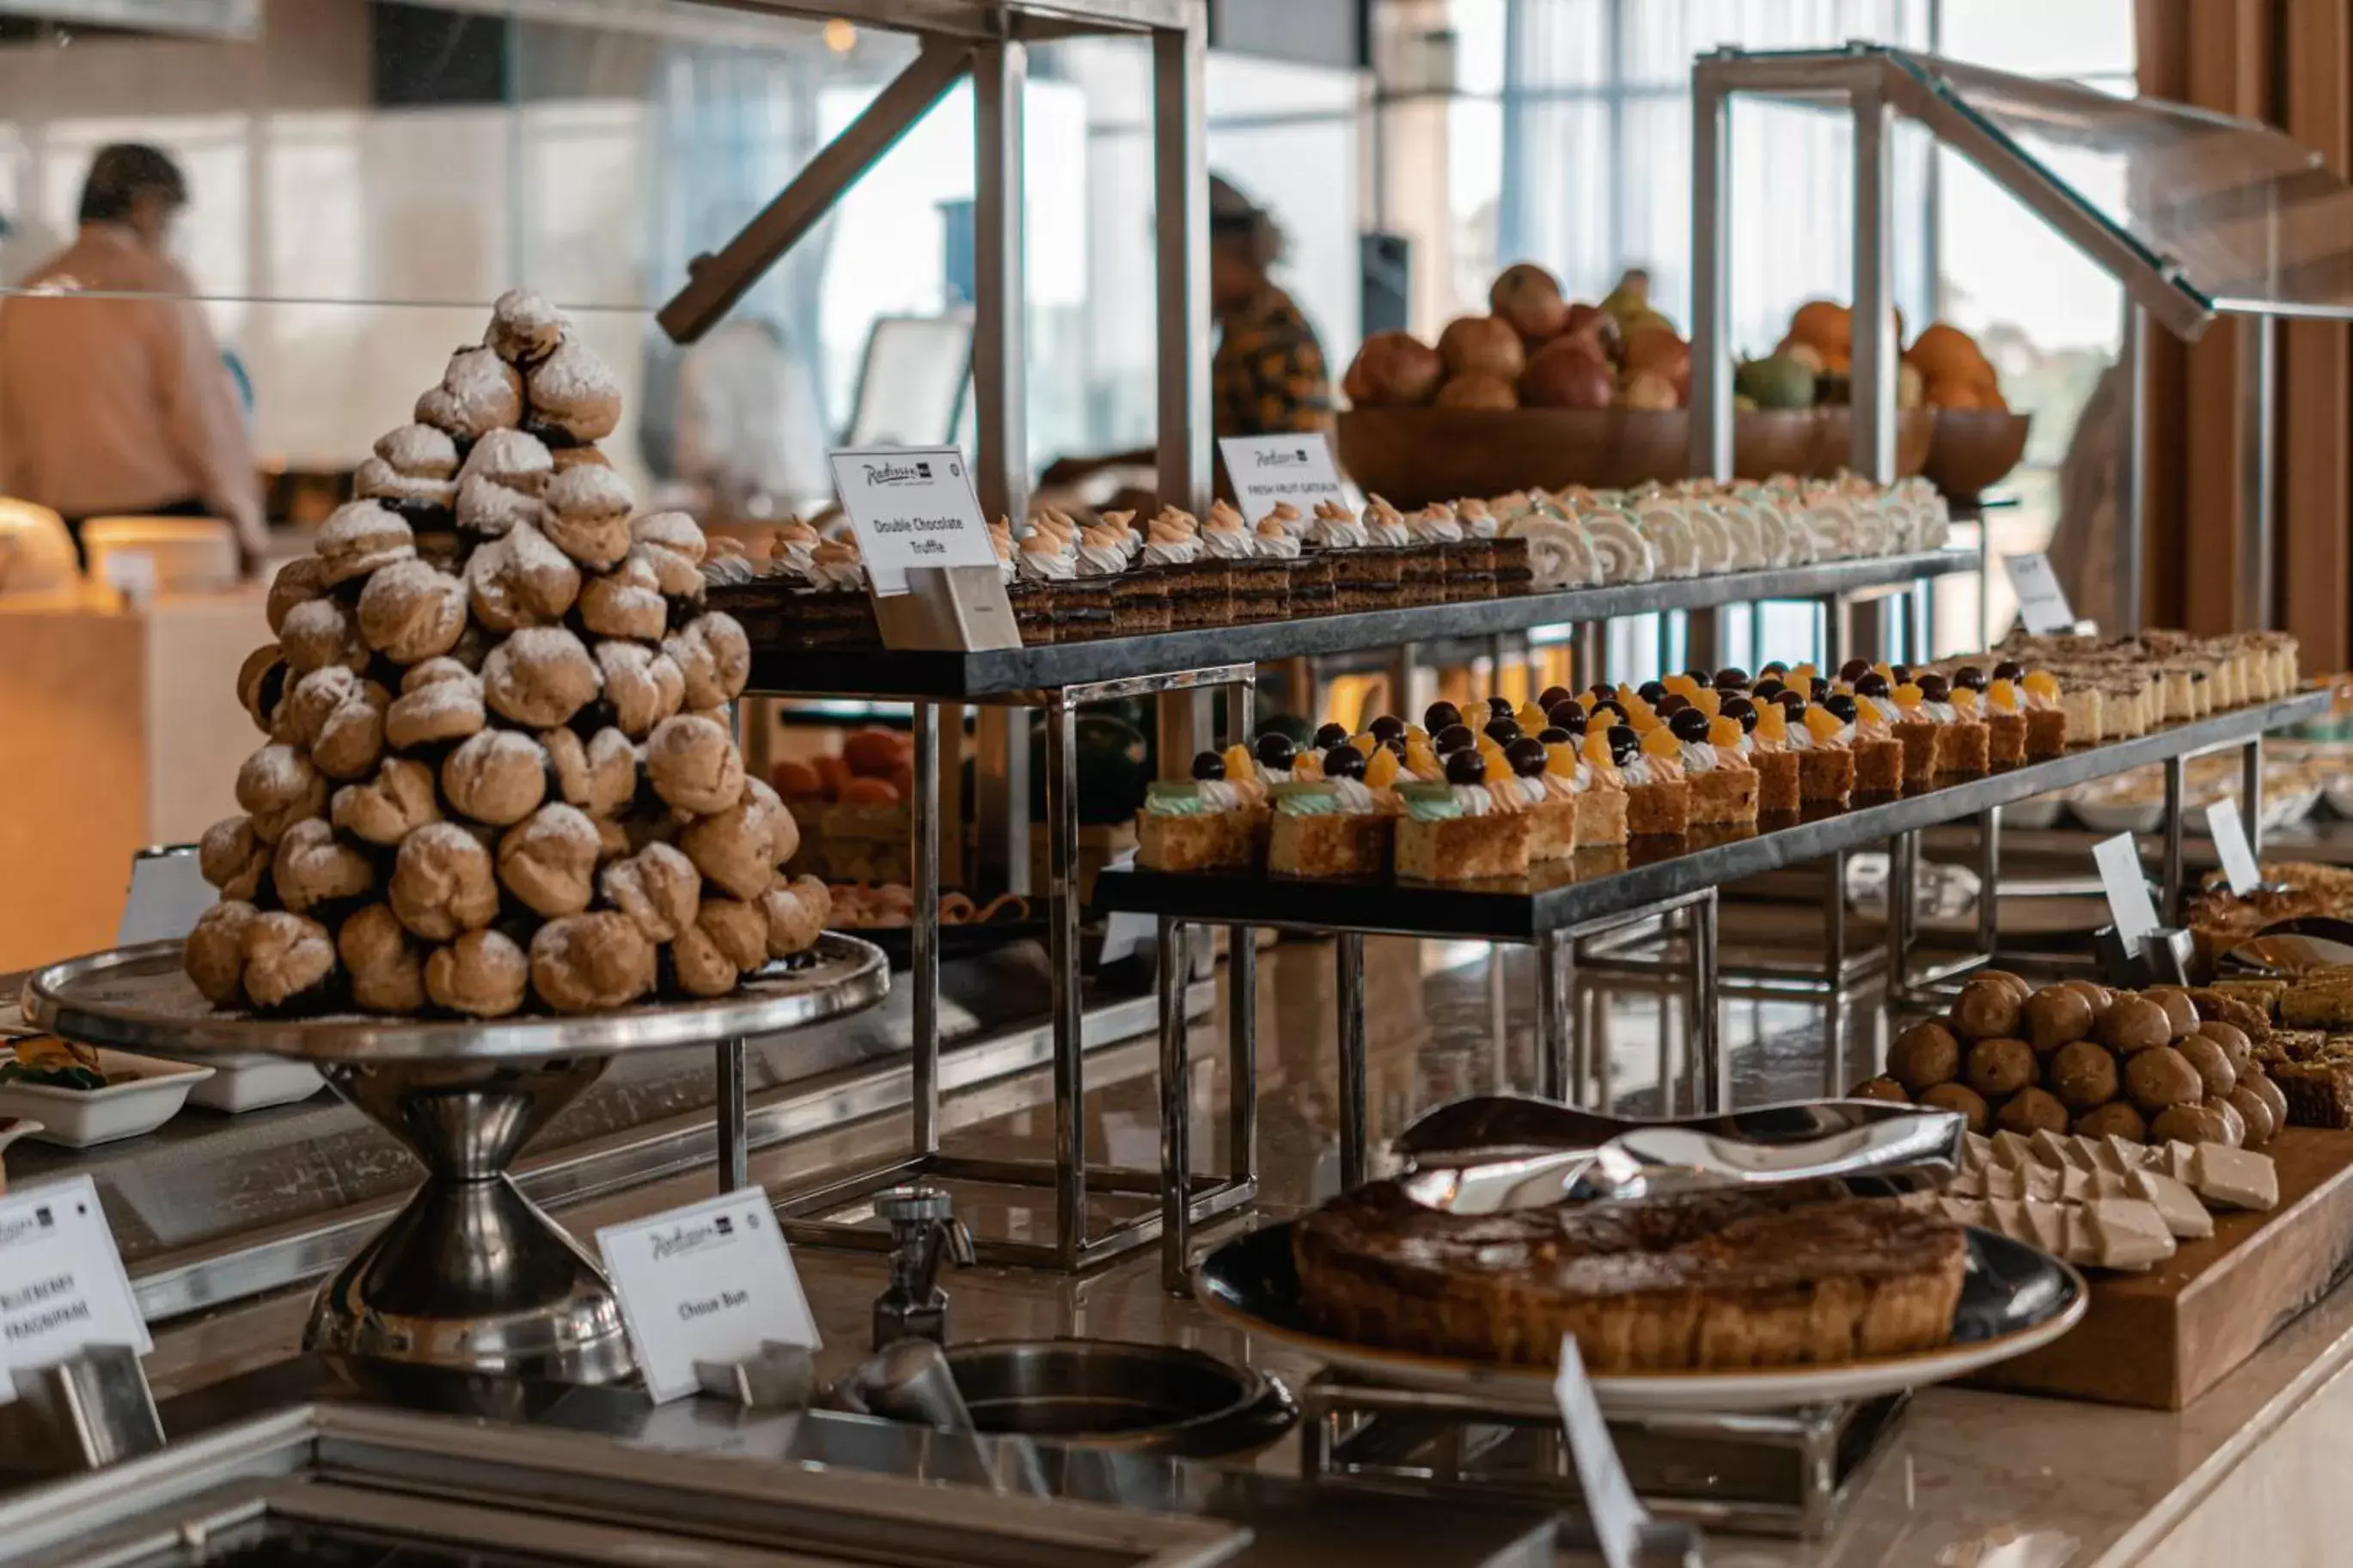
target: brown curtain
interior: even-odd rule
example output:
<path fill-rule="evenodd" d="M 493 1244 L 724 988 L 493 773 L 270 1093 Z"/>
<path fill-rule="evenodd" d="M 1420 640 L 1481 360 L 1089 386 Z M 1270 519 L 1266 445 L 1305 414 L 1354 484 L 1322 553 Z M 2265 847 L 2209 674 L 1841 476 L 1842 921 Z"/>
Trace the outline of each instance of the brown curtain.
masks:
<path fill-rule="evenodd" d="M 2149 333 L 2146 613 L 2148 624 L 2218 632 L 2236 626 L 2243 591 L 2241 445 L 2246 440 L 2238 321 L 2224 317 L 2189 345 L 2153 324 Z M 2267 121 L 2319 153 L 2339 176 L 2353 169 L 2353 24 L 2346 0 L 2137 0 L 2138 80 L 2142 93 Z M 2337 671 L 2353 661 L 2353 362 L 2345 325 L 2298 321 L 2279 324 L 2274 375 L 2274 621 L 2299 636 L 2306 671 Z"/>

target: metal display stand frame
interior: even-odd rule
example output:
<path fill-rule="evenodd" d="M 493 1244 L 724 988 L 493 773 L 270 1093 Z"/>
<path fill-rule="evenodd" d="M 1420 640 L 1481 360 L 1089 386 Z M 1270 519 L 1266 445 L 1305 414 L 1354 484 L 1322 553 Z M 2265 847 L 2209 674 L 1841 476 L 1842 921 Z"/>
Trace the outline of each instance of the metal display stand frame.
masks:
<path fill-rule="evenodd" d="M 410 1200 L 319 1289 L 304 1334 L 304 1348 L 481 1373 L 604 1384 L 630 1376 L 637 1365 L 613 1289 L 595 1258 L 519 1191 L 508 1170 L 523 1145 L 601 1074 L 613 1056 L 716 1043 L 723 1085 L 731 1055 L 737 1065 L 733 1154 L 740 1163 L 742 1041 L 838 1016 L 877 1003 L 889 990 L 888 959 L 873 944 L 829 931 L 806 954 L 772 963 L 727 997 L 572 1016 L 514 1016 L 500 1019 L 382 1017 L 353 1014 L 277 1018 L 215 1010 L 184 973 L 180 941 L 151 942 L 88 955 L 36 970 L 25 985 L 26 1016 L 38 1027 L 77 1041 L 187 1057 L 263 1054 L 312 1062 L 337 1095 L 405 1145 L 427 1169 Z M 730 1148 L 726 1107 L 722 1104 L 721 1148 Z"/>

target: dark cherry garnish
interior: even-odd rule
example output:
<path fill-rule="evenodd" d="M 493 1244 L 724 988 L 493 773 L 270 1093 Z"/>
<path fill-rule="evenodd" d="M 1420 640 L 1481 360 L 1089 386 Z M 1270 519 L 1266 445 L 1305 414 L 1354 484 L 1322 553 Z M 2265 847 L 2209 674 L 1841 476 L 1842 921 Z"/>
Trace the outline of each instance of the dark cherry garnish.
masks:
<path fill-rule="evenodd" d="M 1514 741 L 1521 737 L 1523 731 L 1515 720 L 1507 714 L 1492 719 L 1483 728 L 1483 733 L 1500 745 L 1507 746 Z"/>
<path fill-rule="evenodd" d="M 1378 740 L 1384 742 L 1403 737 L 1406 732 L 1407 727 L 1404 721 L 1393 715 L 1385 714 L 1375 718 L 1368 726 L 1369 731 Z"/>
<path fill-rule="evenodd" d="M 1542 731 L 1535 738 L 1540 743 L 1547 747 L 1572 742 L 1576 736 L 1568 730 L 1556 726 Z"/>
<path fill-rule="evenodd" d="M 1567 689 L 1557 684 L 1546 688 L 1538 698 L 1537 706 L 1546 712 L 1562 701 L 1571 700 L 1575 695 Z"/>
<path fill-rule="evenodd" d="M 2021 663 L 2012 660 L 2005 660 L 1997 663 L 1992 669 L 1992 679 L 2014 681 L 2022 680 L 2026 673 L 2025 668 Z"/>
<path fill-rule="evenodd" d="M 1672 714 L 1668 721 L 1669 731 L 1676 739 L 1686 742 L 1704 741 L 1709 732 L 1710 723 L 1707 715 L 1695 708 L 1687 707 Z"/>
<path fill-rule="evenodd" d="M 1574 698 L 1566 698 L 1558 701 L 1546 705 L 1546 714 L 1549 723 L 1565 728 L 1579 728 L 1586 716 L 1586 708 Z"/>
<path fill-rule="evenodd" d="M 1328 749 L 1323 758 L 1323 771 L 1326 778 L 1345 778 L 1361 779 L 1366 774 L 1366 758 L 1354 745 L 1344 742 Z"/>
<path fill-rule="evenodd" d="M 1589 721 L 1597 721 L 1606 714 L 1609 716 L 1612 724 L 1624 724 L 1630 721 L 1630 715 L 1621 704 L 1614 701 L 1596 702 L 1591 709 L 1588 717 Z"/>
<path fill-rule="evenodd" d="M 1872 670 L 1871 661 L 1860 658 L 1846 660 L 1839 668 L 1838 679 L 1852 685 Z"/>
<path fill-rule="evenodd" d="M 1656 710 L 1661 717 L 1665 718 L 1682 711 L 1694 710 L 1691 700 L 1679 693 L 1669 693 L 1661 699 L 1656 705 Z"/>
<path fill-rule="evenodd" d="M 1955 671 L 1951 679 L 1951 685 L 1957 689 L 1961 689 L 1981 690 L 1988 686 L 1988 678 L 1983 668 L 1976 666 L 1963 666 Z"/>
<path fill-rule="evenodd" d="M 1757 721 L 1757 710 L 1755 702 L 1746 696 L 1727 695 L 1720 704 L 1719 716 L 1734 719 L 1741 723 L 1744 732 L 1753 731 Z"/>
<path fill-rule="evenodd" d="M 1788 718 L 1793 721 L 1801 720 L 1808 706 L 1807 699 L 1798 692 L 1784 689 L 1776 698 Z"/>
<path fill-rule="evenodd" d="M 1630 762 L 1641 753 L 1641 741 L 1639 735 L 1629 725 L 1614 725 L 1607 733 L 1613 763 L 1622 764 Z"/>
<path fill-rule="evenodd" d="M 1459 709 L 1450 702 L 1441 700 L 1431 703 L 1424 711 L 1423 728 L 1433 736 L 1444 729 L 1462 723 L 1462 717 Z"/>
<path fill-rule="evenodd" d="M 1457 722 L 1447 726 L 1433 734 L 1432 741 L 1433 749 L 1442 755 L 1460 751 L 1475 749 L 1476 737 L 1467 725 Z"/>
<path fill-rule="evenodd" d="M 1774 660 L 1767 662 L 1760 668 L 1759 675 L 1779 678 L 1787 678 L 1790 668 L 1784 661 Z"/>
<path fill-rule="evenodd" d="M 1747 672 L 1736 667 L 1728 667 L 1715 672 L 1713 683 L 1718 689 L 1745 689 L 1750 686 L 1751 679 Z"/>
<path fill-rule="evenodd" d="M 1215 751 L 1203 751 L 1197 754 L 1191 764 L 1191 777 L 1198 781 L 1215 781 L 1226 779 L 1227 771 L 1222 754 Z"/>
<path fill-rule="evenodd" d="M 1490 716 L 1493 718 L 1510 717 L 1515 710 L 1514 705 L 1507 699 L 1500 695 L 1492 695 L 1487 700 Z"/>
<path fill-rule="evenodd" d="M 1910 682 L 1914 677 L 1910 665 L 1895 664 L 1890 666 L 1889 678 L 1894 684 L 1902 684 Z"/>
<path fill-rule="evenodd" d="M 1855 695 L 1866 697 L 1883 698 L 1890 696 L 1892 689 L 1889 679 L 1874 670 L 1869 670 L 1853 681 Z"/>
<path fill-rule="evenodd" d="M 1787 689 L 1785 683 L 1777 677 L 1766 677 L 1757 680 L 1751 689 L 1750 695 L 1757 700 L 1768 700 L 1776 698 Z"/>
<path fill-rule="evenodd" d="M 1504 753 L 1506 761 L 1514 774 L 1523 777 L 1539 776 L 1545 772 L 1548 759 L 1544 742 L 1535 737 L 1524 736 L 1508 743 Z"/>
<path fill-rule="evenodd" d="M 1822 701 L 1831 691 L 1831 684 L 1829 679 L 1818 676 L 1811 679 L 1809 684 L 1808 695 L 1810 701 Z"/>
<path fill-rule="evenodd" d="M 1445 759 L 1445 776 L 1448 783 L 1455 784 L 1475 784 L 1483 781 L 1485 771 L 1484 759 L 1475 750 L 1453 752 Z"/>
<path fill-rule="evenodd" d="M 1609 701 L 1616 697 L 1617 688 L 1606 682 L 1598 682 L 1588 689 L 1591 696 L 1598 701 Z"/>
<path fill-rule="evenodd" d="M 1950 684 L 1944 677 L 1932 673 L 1923 673 L 1917 678 L 1916 684 L 1925 701 L 1941 703 L 1949 700 L 1951 689 Z"/>
<path fill-rule="evenodd" d="M 1847 693 L 1833 692 L 1824 701 L 1822 706 L 1843 723 L 1854 723 L 1859 716 L 1859 709 L 1854 697 Z"/>
<path fill-rule="evenodd" d="M 1399 758 L 1405 757 L 1408 750 L 1408 743 L 1405 737 L 1399 735 L 1380 739 L 1379 745 Z"/>
<path fill-rule="evenodd" d="M 1288 736 L 1278 732 L 1271 732 L 1259 737 L 1254 747 L 1254 755 L 1262 765 L 1272 771 L 1287 770 L 1294 766 L 1297 752 L 1295 744 Z"/>
<path fill-rule="evenodd" d="M 1642 682 L 1636 689 L 1636 695 L 1655 709 L 1667 693 L 1667 689 L 1658 679 Z"/>
<path fill-rule="evenodd" d="M 1314 733 L 1314 743 L 1319 750 L 1327 750 L 1345 742 L 1351 734 L 1344 725 L 1335 721 L 1323 724 Z"/>
<path fill-rule="evenodd" d="M 1711 685 L 1713 678 L 1708 670 L 1702 668 L 1693 668 L 1683 672 L 1686 679 L 1698 686 L 1704 687 Z"/>

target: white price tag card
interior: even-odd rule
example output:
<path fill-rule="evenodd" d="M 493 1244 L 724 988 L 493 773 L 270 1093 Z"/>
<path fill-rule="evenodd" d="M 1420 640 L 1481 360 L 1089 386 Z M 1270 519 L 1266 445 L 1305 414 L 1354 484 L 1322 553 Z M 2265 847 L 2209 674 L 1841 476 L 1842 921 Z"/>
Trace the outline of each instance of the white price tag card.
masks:
<path fill-rule="evenodd" d="M 1599 1550 L 1609 1568 L 1634 1568 L 1648 1516 L 1632 1488 L 1601 1413 L 1573 1336 L 1563 1336 L 1555 1388 L 1556 1401 Z"/>
<path fill-rule="evenodd" d="M 2126 832 L 2100 841 L 2094 846 L 2094 859 L 2114 923 L 2126 953 L 2137 955 L 2144 940 L 2159 929 L 2160 921 L 2149 893 L 2134 835 Z"/>
<path fill-rule="evenodd" d="M 1281 502 L 1288 502 L 1304 517 L 1321 501 L 1345 502 L 1327 437 L 1317 431 L 1289 435 L 1225 437 L 1218 441 L 1242 514 L 1253 527 Z"/>
<path fill-rule="evenodd" d="M 829 455 L 837 488 L 858 541 L 873 595 L 892 596 L 908 593 L 908 567 L 996 566 L 997 560 L 962 452 L 955 447 L 927 448 L 881 447 L 836 450 Z"/>
<path fill-rule="evenodd" d="M 696 1391 L 696 1362 L 733 1363 L 754 1355 L 766 1341 L 819 1349 L 822 1342 L 770 1202 L 761 1189 L 754 1187 L 597 1232 L 597 1244 L 612 1279 L 649 1393 L 659 1404 Z"/>
<path fill-rule="evenodd" d="M 14 1193 L 0 1200 L 0 1405 L 14 1401 L 11 1370 L 35 1370 L 70 1359 L 92 1344 L 126 1344 L 142 1356 L 153 1347 L 90 1177 L 87 1174 Z"/>
<path fill-rule="evenodd" d="M 2036 635 L 2065 634 L 2073 630 L 2077 620 L 2046 556 L 2038 552 L 2005 556 L 2002 561 L 2017 599 L 2019 617 L 2029 633 Z"/>
<path fill-rule="evenodd" d="M 2226 796 L 2205 808 L 2209 830 L 2232 893 L 2242 896 L 2253 891 L 2261 881 L 2261 874 L 2234 799 Z"/>

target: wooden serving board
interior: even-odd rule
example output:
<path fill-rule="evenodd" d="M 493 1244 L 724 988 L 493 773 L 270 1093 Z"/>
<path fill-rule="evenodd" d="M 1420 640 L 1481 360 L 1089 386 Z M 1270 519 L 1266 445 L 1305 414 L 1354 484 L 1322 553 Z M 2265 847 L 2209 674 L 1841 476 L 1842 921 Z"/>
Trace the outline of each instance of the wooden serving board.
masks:
<path fill-rule="evenodd" d="M 2075 1330 L 2048 1346 L 2002 1363 L 1970 1380 L 1974 1386 L 2067 1396 L 2149 1408 L 2179 1409 L 2224 1377 L 2353 1269 L 2353 1133 L 2290 1127 L 2264 1149 L 2276 1163 L 2281 1201 L 2269 1214 L 2217 1214 L 2214 1237 L 2180 1243 L 2175 1258 L 2144 1274 L 2089 1272 L 2092 1302 Z"/>

